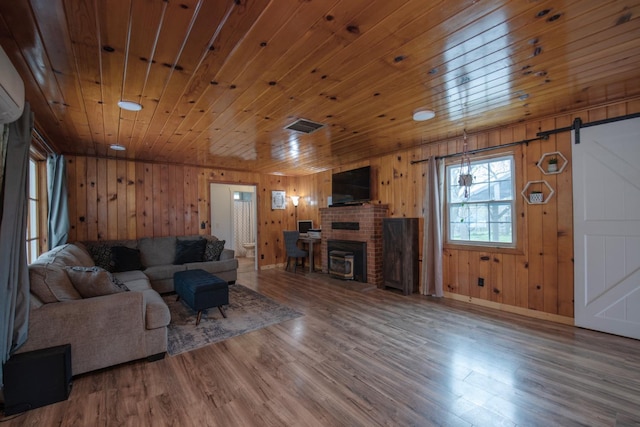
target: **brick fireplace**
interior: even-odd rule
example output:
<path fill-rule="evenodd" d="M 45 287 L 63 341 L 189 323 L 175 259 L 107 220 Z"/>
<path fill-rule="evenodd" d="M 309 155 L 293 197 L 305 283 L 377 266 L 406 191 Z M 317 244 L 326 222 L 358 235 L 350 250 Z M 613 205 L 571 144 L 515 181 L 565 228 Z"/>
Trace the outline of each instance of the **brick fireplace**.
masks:
<path fill-rule="evenodd" d="M 320 209 L 322 231 L 321 238 L 321 247 L 322 269 L 323 273 L 328 273 L 329 266 L 328 241 L 349 241 L 366 243 L 366 282 L 381 287 L 383 282 L 382 273 L 382 219 L 388 216 L 388 205 L 362 204 L 364 205 L 332 207 Z"/>

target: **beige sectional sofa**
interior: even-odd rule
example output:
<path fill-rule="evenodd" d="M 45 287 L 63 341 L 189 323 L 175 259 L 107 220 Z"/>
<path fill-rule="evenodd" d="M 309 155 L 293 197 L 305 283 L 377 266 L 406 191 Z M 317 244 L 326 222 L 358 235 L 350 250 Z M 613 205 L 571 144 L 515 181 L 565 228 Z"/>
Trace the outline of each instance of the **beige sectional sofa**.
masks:
<path fill-rule="evenodd" d="M 230 250 L 223 250 L 219 261 L 204 261 L 175 265 L 178 240 L 198 239 L 197 235 L 179 238 L 157 238 L 123 242 L 100 242 L 103 257 L 113 246 L 128 247 L 134 253 L 139 252 L 143 269 L 110 272 L 97 266 L 89 247 L 95 248 L 92 243 L 85 245 L 81 243 L 61 245 L 43 254 L 29 266 L 31 292 L 30 301 L 29 331 L 27 341 L 18 349 L 18 353 L 70 343 L 72 358 L 72 373 L 75 375 L 141 358 L 152 358 L 164 356 L 167 348 L 167 330 L 170 320 L 170 313 L 160 294 L 173 291 L 173 272 L 186 269 L 201 268 L 228 281 L 235 281 L 237 276 L 237 261 Z"/>

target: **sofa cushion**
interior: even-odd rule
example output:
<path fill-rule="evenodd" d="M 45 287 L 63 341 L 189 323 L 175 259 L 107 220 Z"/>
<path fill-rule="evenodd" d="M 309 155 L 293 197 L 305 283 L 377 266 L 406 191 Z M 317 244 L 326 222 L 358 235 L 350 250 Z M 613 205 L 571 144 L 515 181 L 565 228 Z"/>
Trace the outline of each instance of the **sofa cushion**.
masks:
<path fill-rule="evenodd" d="M 140 239 L 138 243 L 138 250 L 140 248 L 142 264 L 146 267 L 172 264 L 175 258 L 176 248 L 176 237 L 166 237 L 144 238 Z"/>
<path fill-rule="evenodd" d="M 78 265 L 87 267 L 91 267 L 95 265 L 95 263 L 92 258 L 86 247 L 81 242 L 78 242 L 67 245 L 65 250 L 71 254 L 76 258 L 77 263 L 72 265 Z"/>
<path fill-rule="evenodd" d="M 124 285 L 113 277 L 111 273 L 99 267 L 95 267 L 67 266 L 66 270 L 74 287 L 83 298 L 88 298 L 122 292 L 129 290 Z"/>
<path fill-rule="evenodd" d="M 126 287 L 132 291 L 141 291 L 151 289 L 151 285 L 148 278 L 142 271 L 136 270 L 124 272 L 116 272 L 112 274 L 116 279 L 125 284 Z"/>
<path fill-rule="evenodd" d="M 72 244 L 65 244 L 58 246 L 45 253 L 45 257 L 42 258 L 62 267 L 68 265 L 72 265 L 93 266 L 94 264 L 90 256 L 82 251 L 79 247 Z"/>
<path fill-rule="evenodd" d="M 238 265 L 238 260 L 234 258 L 234 259 L 225 260 L 216 262 L 208 262 L 192 263 L 186 264 L 187 270 L 201 269 L 215 275 L 217 273 L 237 269 Z"/>
<path fill-rule="evenodd" d="M 203 239 L 188 239 L 190 240 L 177 239 L 176 248 L 176 255 L 173 264 L 183 264 L 193 262 L 201 262 L 203 259 L 204 252 L 207 241 Z"/>
<path fill-rule="evenodd" d="M 33 293 L 31 293 L 29 298 L 30 304 L 30 309 L 33 310 L 41 307 L 45 304 L 38 297 L 38 296 Z"/>
<path fill-rule="evenodd" d="M 220 261 L 225 260 L 234 259 L 235 257 L 235 251 L 232 249 L 224 249 L 220 255 L 219 259 Z"/>
<path fill-rule="evenodd" d="M 203 261 L 218 261 L 223 250 L 224 250 L 225 240 L 207 240 L 204 257 L 203 256 Z"/>
<path fill-rule="evenodd" d="M 111 254 L 113 269 L 114 272 L 123 272 L 135 270 L 140 270 L 144 269 L 140 257 L 140 250 L 118 245 L 111 248 Z"/>
<path fill-rule="evenodd" d="M 113 276 L 120 281 L 126 284 L 131 281 L 143 279 L 144 280 L 148 280 L 147 276 L 143 272 L 139 270 L 130 270 L 132 271 L 120 272 L 113 272 Z"/>
<path fill-rule="evenodd" d="M 69 244 L 63 244 L 52 249 L 45 254 L 46 259 L 57 265 L 62 266 L 69 265 L 82 265 L 82 254 L 81 250 L 77 247 L 73 245 Z M 93 265 L 92 259 L 89 265 Z M 80 255 L 80 258 L 77 256 Z"/>
<path fill-rule="evenodd" d="M 123 282 L 124 284 L 130 291 L 137 292 L 146 291 L 144 290 L 152 289 L 148 278 L 145 277 L 144 279 L 131 280 L 126 282 Z"/>
<path fill-rule="evenodd" d="M 158 280 L 169 279 L 173 279 L 173 274 L 178 271 L 182 271 L 186 269 L 185 265 L 177 265 L 170 264 L 166 265 L 160 265 L 149 267 L 145 269 L 144 274 L 148 277 L 151 282 Z"/>
<path fill-rule="evenodd" d="M 42 259 L 39 258 L 28 267 L 29 271 L 30 289 L 33 294 L 37 296 L 42 303 L 46 304 L 63 301 L 82 299 L 82 297 L 75 288 L 71 282 L 64 267 L 49 261 L 47 255 Z"/>

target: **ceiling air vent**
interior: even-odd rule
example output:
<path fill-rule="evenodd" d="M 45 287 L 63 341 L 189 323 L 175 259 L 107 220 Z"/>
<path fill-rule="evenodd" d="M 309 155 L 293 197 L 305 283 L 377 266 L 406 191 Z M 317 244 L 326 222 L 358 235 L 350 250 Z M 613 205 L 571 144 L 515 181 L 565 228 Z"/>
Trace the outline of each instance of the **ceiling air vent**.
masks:
<path fill-rule="evenodd" d="M 291 124 L 285 127 L 285 129 L 307 134 L 310 134 L 325 126 L 324 124 L 319 123 L 304 119 L 299 119 Z"/>

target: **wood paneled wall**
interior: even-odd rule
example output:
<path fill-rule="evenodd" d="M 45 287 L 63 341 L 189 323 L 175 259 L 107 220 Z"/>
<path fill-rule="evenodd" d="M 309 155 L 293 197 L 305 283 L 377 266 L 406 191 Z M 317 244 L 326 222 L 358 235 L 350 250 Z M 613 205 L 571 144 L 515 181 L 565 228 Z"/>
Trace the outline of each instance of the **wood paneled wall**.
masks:
<path fill-rule="evenodd" d="M 331 193 L 331 174 L 339 169 L 302 177 L 287 177 L 186 166 L 70 156 L 68 160 L 69 191 L 72 240 L 117 239 L 172 235 L 209 233 L 209 182 L 256 184 L 258 195 L 258 241 L 257 254 L 260 267 L 266 268 L 283 263 L 285 259 L 282 230 L 295 228 L 295 211 L 289 202 L 286 210 L 271 210 L 271 190 L 281 190 L 302 196 L 297 212 L 297 219 L 311 219 L 319 225 L 319 208 L 327 206 L 327 198 Z M 444 284 L 449 296 L 516 311 L 540 313 L 554 319 L 573 317 L 573 247 L 571 134 L 567 132 L 550 136 L 548 140 L 512 149 L 522 157 L 517 172 L 517 212 L 520 233 L 518 250 L 486 250 L 449 246 L 445 247 Z M 374 203 L 388 204 L 391 217 L 423 217 L 426 163 L 410 164 L 412 160 L 461 152 L 462 139 L 453 139 L 439 144 L 431 144 L 344 166 L 341 171 L 369 164 L 374 172 Z M 640 100 L 634 100 L 483 132 L 470 132 L 469 149 L 493 147 L 535 137 L 537 132 L 569 126 L 577 116 L 586 122 L 640 112 Z M 526 181 L 544 179 L 556 190 L 553 198 L 545 205 L 528 205 L 521 200 L 520 192 Z M 559 175 L 543 175 L 535 165 L 543 152 L 561 151 L 570 162 Z M 485 278 L 484 287 L 477 286 L 477 277 Z M 424 228 L 420 220 L 420 236 Z"/>
<path fill-rule="evenodd" d="M 509 149 L 522 159 L 517 170 L 517 215 L 519 223 L 518 250 L 487 250 L 447 245 L 444 252 L 444 285 L 447 296 L 554 320 L 570 319 L 574 316 L 573 307 L 574 280 L 573 273 L 573 219 L 571 134 L 566 132 L 553 135 L 547 140 Z M 454 154 L 462 151 L 462 139 L 455 139 L 438 144 L 425 145 L 421 148 L 403 151 L 368 161 L 375 173 L 375 202 L 388 204 L 391 217 L 422 217 L 427 163 L 410 165 L 410 161 L 427 158 L 432 155 Z M 570 126 L 576 117 L 588 122 L 640 112 L 640 99 L 576 112 L 569 114 L 484 132 L 471 132 L 468 141 L 470 150 L 501 145 L 536 137 L 536 132 Z M 331 191 L 331 173 L 337 169 L 303 178 L 300 186 L 303 192 L 317 195 L 312 202 L 315 206 L 325 207 Z M 527 181 L 545 179 L 556 192 L 546 205 L 529 205 L 519 195 Z M 563 173 L 555 175 L 543 175 L 536 165 L 542 153 L 560 150 L 569 162 Z M 343 166 L 340 171 L 365 165 L 359 163 Z M 484 277 L 484 287 L 478 287 L 478 277 Z M 420 220 L 420 233 L 422 237 L 424 222 Z"/>
<path fill-rule="evenodd" d="M 294 207 L 288 202 L 286 210 L 271 210 L 271 190 L 284 190 L 289 195 L 294 194 L 299 178 L 230 171 L 197 167 L 77 156 L 67 156 L 67 169 L 71 228 L 69 241 L 128 239 L 175 235 L 210 234 L 210 195 L 209 186 L 210 182 L 256 185 L 258 209 L 258 239 L 257 254 L 261 267 L 284 263 L 284 245 L 282 241 L 282 230 L 295 228 Z M 309 215 L 306 207 L 300 206 L 299 215 Z"/>

